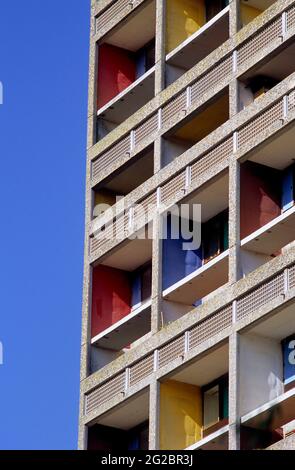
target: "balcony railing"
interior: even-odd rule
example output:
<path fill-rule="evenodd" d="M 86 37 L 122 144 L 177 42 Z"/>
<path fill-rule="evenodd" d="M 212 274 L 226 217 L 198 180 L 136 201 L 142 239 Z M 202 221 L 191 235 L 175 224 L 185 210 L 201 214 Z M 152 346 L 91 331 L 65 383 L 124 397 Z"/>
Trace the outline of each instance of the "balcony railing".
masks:
<path fill-rule="evenodd" d="M 222 47 L 213 65 L 211 64 L 208 70 L 191 82 L 191 84 L 151 115 L 146 121 L 135 127 L 126 135 L 108 149 L 93 158 L 92 167 L 92 186 L 96 185 L 101 178 L 106 176 L 120 158 L 120 165 L 127 161 L 153 142 L 157 135 L 162 135 L 202 105 L 214 94 L 228 86 L 233 78 L 240 75 L 252 67 L 259 61 L 263 59 L 263 51 L 268 53 L 281 46 L 286 38 L 295 33 L 295 5 L 286 8 L 267 22 L 255 33 L 251 32 L 237 48 L 233 46 L 225 55 Z"/>
<path fill-rule="evenodd" d="M 265 430 L 266 422 L 270 428 L 273 430 L 281 428 L 291 422 L 295 419 L 295 388 L 292 389 L 273 399 L 241 417 L 241 422 L 242 426 L 247 426 L 248 429 L 253 429 L 253 432 L 261 430 Z"/>
<path fill-rule="evenodd" d="M 213 449 L 216 450 L 228 450 L 228 443 L 229 425 L 226 425 L 209 435 L 203 438 L 194 444 L 185 449 L 190 451 L 195 450 L 209 450 Z"/>
<path fill-rule="evenodd" d="M 188 353 L 222 332 L 230 331 L 231 327 L 237 322 L 245 319 L 258 310 L 276 300 L 281 298 L 283 300 L 288 293 L 295 287 L 295 262 L 292 265 L 280 271 L 257 286 L 253 288 L 223 308 L 210 315 L 206 319 L 201 319 L 192 327 L 188 329 L 182 334 L 152 352 L 126 369 L 120 372 L 114 377 L 106 381 L 87 393 L 85 396 L 85 416 L 94 412 L 101 406 L 118 396 L 125 397 L 134 384 L 149 378 L 152 374 L 159 371 L 167 365 L 180 358 L 184 360 Z"/>
<path fill-rule="evenodd" d="M 95 36 L 101 37 L 109 31 L 118 23 L 138 6 L 146 0 L 116 0 L 108 7 L 102 12 L 95 15 Z"/>
<path fill-rule="evenodd" d="M 138 201 L 139 206 L 134 210 L 132 206 L 120 214 L 116 211 L 116 221 L 110 220 L 106 221 L 104 231 L 100 233 L 98 223 L 90 241 L 90 253 L 92 262 L 96 259 L 100 252 L 111 245 L 114 241 L 112 237 L 114 233 L 118 234 L 121 227 L 122 238 L 116 240 L 116 244 L 125 239 L 132 233 L 152 220 L 157 210 L 161 213 L 171 205 L 179 201 L 185 196 L 192 191 L 197 180 L 203 174 L 212 169 L 219 167 L 223 169 L 228 167 L 230 156 L 235 153 L 248 152 L 259 143 L 259 137 L 262 141 L 270 128 L 274 132 L 283 127 L 285 120 L 290 120 L 294 118 L 295 98 L 294 84 L 291 82 L 289 92 L 279 99 L 275 99 L 273 103 L 253 117 L 225 138 L 218 144 L 214 143 L 212 148 L 202 155 L 198 155 L 192 163 L 174 177 L 158 187 L 146 197 Z M 146 209 L 154 205 L 154 211 Z M 210 141 L 210 134 L 204 140 Z M 161 205 L 166 207 L 161 210 Z"/>

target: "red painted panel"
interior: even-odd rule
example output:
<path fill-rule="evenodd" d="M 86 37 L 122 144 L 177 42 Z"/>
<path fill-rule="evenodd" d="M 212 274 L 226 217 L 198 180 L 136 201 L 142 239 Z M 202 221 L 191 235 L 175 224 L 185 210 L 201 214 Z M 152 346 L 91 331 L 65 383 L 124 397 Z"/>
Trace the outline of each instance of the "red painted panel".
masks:
<path fill-rule="evenodd" d="M 97 106 L 100 108 L 135 81 L 136 73 L 136 65 L 134 57 L 130 51 L 118 47 L 107 44 L 102 44 L 99 49 L 98 68 L 98 91 Z"/>
<path fill-rule="evenodd" d="M 106 329 L 130 313 L 131 309 L 131 285 L 128 273 L 120 270 L 105 266 L 96 266 L 93 271 L 92 304 L 91 336 L 93 337 Z"/>
<path fill-rule="evenodd" d="M 281 211 L 280 206 L 280 184 L 281 172 L 252 162 L 247 162 L 241 165 L 241 239 L 249 235 L 275 218 L 280 215 Z"/>
<path fill-rule="evenodd" d="M 127 446 L 127 432 L 122 430 L 106 426 L 99 425 L 95 425 L 88 428 L 88 443 L 87 450 L 100 450 L 107 451 L 126 450 Z"/>

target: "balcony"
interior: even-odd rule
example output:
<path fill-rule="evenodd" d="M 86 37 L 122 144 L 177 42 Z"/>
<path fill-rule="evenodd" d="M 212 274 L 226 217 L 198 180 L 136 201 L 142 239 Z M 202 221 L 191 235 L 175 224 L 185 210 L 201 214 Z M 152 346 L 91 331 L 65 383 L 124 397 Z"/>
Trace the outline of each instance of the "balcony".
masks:
<path fill-rule="evenodd" d="M 99 139 L 101 139 L 123 122 L 154 97 L 154 93 L 155 67 L 153 66 L 137 79 L 97 111 L 97 134 Z"/>
<path fill-rule="evenodd" d="M 295 217 L 294 174 L 293 148 L 295 141 L 295 131 L 294 124 L 291 124 L 269 141 L 266 142 L 249 155 L 249 160 L 241 165 L 241 249 L 242 256 L 241 260 L 243 276 L 249 272 L 284 251 L 288 245 L 294 241 Z"/>
<path fill-rule="evenodd" d="M 168 85 L 172 83 L 222 44 L 229 38 L 229 7 L 227 6 L 217 13 L 190 36 L 166 55 L 166 84 Z"/>
<path fill-rule="evenodd" d="M 295 415 L 294 409 L 295 391 L 294 385 L 295 371 L 293 356 L 295 332 L 294 319 L 294 302 L 289 302 L 280 309 L 260 319 L 246 329 L 240 336 L 240 358 L 241 416 L 242 431 L 241 436 L 242 448 L 247 449 L 265 448 L 284 438 L 295 429 L 294 423 Z"/>
<path fill-rule="evenodd" d="M 228 450 L 228 441 L 229 425 L 225 425 L 217 431 L 213 432 L 196 443 L 186 448 L 186 450 L 192 451 L 193 450 Z"/>
<path fill-rule="evenodd" d="M 160 449 L 164 450 L 222 449 L 228 449 L 227 435 L 228 431 L 228 345 L 227 343 L 216 349 L 208 351 L 206 355 L 179 368 L 162 381 L 160 387 Z"/>
<path fill-rule="evenodd" d="M 295 425 L 294 423 L 295 415 L 294 411 L 295 407 L 295 388 L 286 392 L 262 406 L 259 407 L 241 418 L 242 430 L 242 439 L 244 434 L 245 445 L 244 447 L 253 449 L 269 447 L 271 445 L 278 442 L 287 437 L 282 428 L 293 422 L 293 430 L 295 430 Z"/>
<path fill-rule="evenodd" d="M 242 161 L 249 158 L 249 161 L 265 165 L 282 171 L 293 162 L 292 148 L 293 142 L 294 97 L 293 84 L 293 74 L 277 87 L 280 97 L 271 90 L 257 104 L 258 109 L 253 105 L 250 115 L 246 115 L 247 120 L 243 119 L 244 113 L 241 113 L 235 126 L 238 130 L 233 130 L 230 120 L 227 125 L 221 127 L 218 132 L 213 132 L 208 143 L 206 137 L 200 144 L 203 155 L 200 156 L 199 143 L 184 153 L 182 157 L 190 156 L 191 163 L 185 168 L 158 188 L 154 187 L 154 191 L 150 193 L 151 187 L 147 187 L 150 194 L 139 202 L 146 207 L 152 204 L 156 206 L 157 200 L 167 207 L 173 203 L 177 203 L 184 198 L 186 194 L 191 192 L 196 185 L 197 180 L 207 173 L 211 175 L 208 180 L 225 169 L 228 165 L 229 157 L 233 150 L 235 140 L 237 149 L 237 158 Z M 91 253 L 96 259 L 98 247 L 106 246 L 108 239 L 91 242 Z M 128 217 L 121 213 L 116 224 L 128 224 Z M 113 229 L 111 219 L 108 223 L 108 229 Z M 268 99 L 268 96 L 275 96 L 273 100 Z M 203 146 L 207 149 L 204 153 Z M 193 157 L 195 152 L 198 157 Z M 160 190 L 160 202 L 158 199 Z M 250 234 L 242 235 L 242 238 Z M 285 151 L 281 152 L 283 147 Z M 223 131 L 228 128 L 227 132 Z"/>
<path fill-rule="evenodd" d="M 146 181 L 154 175 L 154 152 L 153 145 L 140 154 L 130 164 L 123 167 L 110 177 L 96 185 L 93 186 L 93 219 L 100 215 L 99 204 L 105 204 L 108 206 L 113 207 L 118 201 L 118 199 L 124 198 Z"/>
<path fill-rule="evenodd" d="M 97 138 L 101 139 L 154 97 L 155 31 L 155 21 L 156 9 L 155 0 L 146 2 L 124 21 L 102 38 L 98 45 L 98 72 L 97 95 Z"/>
<path fill-rule="evenodd" d="M 241 247 L 245 250 L 270 256 L 278 252 L 283 247 L 294 241 L 295 225 L 295 207 L 292 207 L 284 213 L 277 217 L 267 224 L 246 237 L 241 242 Z"/>
<path fill-rule="evenodd" d="M 205 301 L 216 290 L 227 283 L 228 278 L 228 185 L 228 172 L 207 184 L 204 188 L 183 199 L 183 204 L 187 204 L 192 218 L 196 224 L 199 222 L 192 215 L 199 204 L 200 209 L 200 218 L 201 226 L 195 224 L 193 230 L 194 234 L 201 230 L 199 246 L 191 250 L 184 247 L 184 242 L 191 242 L 180 236 L 179 240 L 174 240 L 170 238 L 173 231 L 171 227 L 167 240 L 163 240 L 163 286 L 164 312 L 164 321 L 168 322 L 173 316 L 173 311 L 178 307 L 179 313 L 189 311 L 193 305 L 197 305 Z M 180 219 L 181 228 L 186 219 Z"/>
<path fill-rule="evenodd" d="M 103 8 L 100 2 L 96 1 L 95 9 L 94 10 L 95 26 L 94 28 L 96 36 L 101 37 L 109 31 L 121 20 L 133 13 L 133 9 L 137 7 L 146 0 L 136 0 L 131 3 L 130 0 L 117 0 L 114 2 L 110 2 L 107 8 Z"/>
<path fill-rule="evenodd" d="M 240 332 L 246 333 L 249 329 L 248 320 L 255 330 L 249 332 L 254 336 L 271 336 L 265 341 L 271 350 L 276 361 L 281 382 L 278 395 L 283 392 L 283 373 L 281 347 L 281 340 L 293 334 L 294 324 L 293 320 L 294 304 L 295 272 L 294 259 L 289 254 L 269 263 L 267 275 L 265 269 L 259 275 L 238 281 L 236 287 L 239 297 L 233 296 L 230 300 L 228 288 L 223 290 L 223 295 L 219 297 L 218 308 L 203 317 L 195 314 L 199 311 L 194 309 L 190 315 L 182 318 L 180 322 L 174 324 L 172 330 L 167 325 L 165 342 L 159 335 L 159 342 L 155 350 L 155 343 L 151 344 L 149 338 L 145 344 L 145 351 L 136 360 L 134 356 L 127 358 L 124 366 L 120 363 L 113 363 L 111 369 L 106 368 L 103 373 L 103 377 L 93 376 L 86 386 L 85 407 L 85 419 L 89 421 L 93 415 L 98 415 L 112 407 L 115 399 L 119 402 L 124 400 L 125 392 L 132 396 L 134 384 L 137 392 L 140 384 L 145 387 L 155 371 L 159 379 L 163 378 L 174 371 L 176 367 L 186 367 L 189 361 L 195 359 L 199 360 L 208 348 L 208 340 L 211 347 L 218 347 L 228 338 L 232 325 L 236 322 Z M 255 376 L 262 379 L 264 387 L 259 386 L 264 393 L 260 402 L 248 402 L 242 411 L 242 415 L 246 414 L 269 400 L 269 389 L 265 387 L 268 368 L 273 364 L 269 362 L 263 374 L 259 373 Z M 250 392 L 245 396 L 251 399 L 255 398 L 252 391 L 250 382 Z M 246 346 L 247 350 L 251 352 L 255 350 L 249 342 Z M 250 358 L 258 367 L 261 362 Z M 271 337 L 274 333 L 278 335 L 275 339 Z M 249 360 L 249 353 L 243 356 Z M 276 342 L 276 348 L 272 347 Z M 270 309 L 270 305 L 275 306 Z"/>
<path fill-rule="evenodd" d="M 136 239 L 124 244 L 119 250 L 114 250 L 99 264 L 93 267 L 92 284 L 91 342 L 91 372 L 94 372 L 137 345 L 149 335 L 151 323 L 151 259 L 152 241 L 148 239 L 140 240 Z"/>
<path fill-rule="evenodd" d="M 225 57 L 223 53 L 221 60 L 216 62 L 214 67 L 210 68 L 183 90 L 166 99 L 167 103 L 160 105 L 160 111 L 157 107 L 156 102 L 152 101 L 148 117 L 144 116 L 146 120 L 142 123 L 142 116 L 129 132 L 134 133 L 134 140 L 128 134 L 129 130 L 124 129 L 127 135 L 121 139 L 116 136 L 116 144 L 112 138 L 108 143 L 109 149 L 98 156 L 99 151 L 96 145 L 91 152 L 94 173 L 104 175 L 112 172 L 121 164 L 134 156 L 146 146 L 151 144 L 157 134 L 165 134 L 182 120 L 187 120 L 189 114 L 193 113 L 204 104 L 202 100 L 207 101 L 212 99 L 213 92 L 217 93 L 226 88 L 232 77 L 234 62 L 237 61 L 238 74 L 242 75 L 258 63 L 262 63 L 266 59 L 262 57 L 264 50 L 266 56 L 276 51 L 285 49 L 285 42 L 282 43 L 282 37 L 291 39 L 293 32 L 293 14 L 294 6 L 285 10 L 287 21 L 287 30 L 284 36 L 282 30 L 282 16 L 277 16 L 275 20 L 267 22 L 259 32 L 249 34 L 249 42 L 246 37 L 241 44 L 236 47 L 236 55 L 231 52 Z M 252 55 L 255 49 L 256 54 Z"/>
<path fill-rule="evenodd" d="M 229 100 L 228 89 L 226 91 L 218 95 L 199 112 L 185 120 L 179 125 L 171 131 L 164 134 L 164 150 L 162 158 L 162 167 L 164 167 L 173 161 L 194 145 L 199 142 L 229 119 Z"/>
<path fill-rule="evenodd" d="M 125 317 L 118 321 L 108 328 L 91 339 L 91 344 L 106 350 L 120 351 L 125 349 L 127 343 L 132 342 L 130 343 L 136 342 L 139 336 L 142 337 L 149 333 L 150 329 L 151 300 L 147 300 L 137 307 L 132 309 L 131 313 L 126 315 Z"/>
<path fill-rule="evenodd" d="M 123 406 L 119 407 L 96 420 L 92 425 L 88 427 L 88 441 L 87 450 L 121 451 L 148 450 L 149 434 L 149 390 L 144 390 L 131 399 L 125 402 Z"/>
<path fill-rule="evenodd" d="M 263 62 L 253 67 L 239 77 L 239 110 L 241 111 L 254 102 L 262 98 L 269 90 L 289 76 L 295 71 L 295 65 L 293 59 L 295 52 L 295 46 L 294 42 L 287 42 L 284 49 L 278 52 Z"/>
<path fill-rule="evenodd" d="M 276 0 L 240 0 L 240 16 L 241 28 L 247 25 L 256 18 L 262 13 L 276 2 Z"/>

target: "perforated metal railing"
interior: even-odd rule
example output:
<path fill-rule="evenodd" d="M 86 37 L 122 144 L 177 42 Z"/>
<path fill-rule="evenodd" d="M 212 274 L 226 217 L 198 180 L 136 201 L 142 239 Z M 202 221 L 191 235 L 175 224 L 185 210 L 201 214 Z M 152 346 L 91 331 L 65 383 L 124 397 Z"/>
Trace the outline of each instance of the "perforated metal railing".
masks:
<path fill-rule="evenodd" d="M 184 195 L 185 193 L 186 186 L 187 182 L 186 175 L 186 170 L 184 170 L 177 175 L 173 178 L 171 179 L 161 187 L 161 203 L 167 205 L 170 203 L 179 196 Z"/>
<path fill-rule="evenodd" d="M 148 119 L 131 131 L 110 149 L 102 153 L 93 161 L 92 178 L 94 184 L 100 173 L 104 171 L 118 159 L 123 156 L 130 155 L 137 152 L 138 146 L 144 144 L 149 145 L 154 138 L 157 132 L 165 132 L 171 128 L 183 118 L 195 109 L 197 104 L 201 102 L 206 94 L 223 88 L 229 84 L 233 77 L 233 73 L 239 73 L 240 69 L 252 67 L 257 60 L 257 55 L 268 48 L 281 44 L 286 34 L 292 32 L 295 28 L 295 6 L 287 8 L 278 16 L 267 23 L 259 30 L 234 50 L 199 77 L 189 86 L 151 115 Z"/>
<path fill-rule="evenodd" d="M 291 289 L 295 288 L 295 266 L 294 266 L 289 269 L 289 288 Z"/>
<path fill-rule="evenodd" d="M 227 328 L 231 326 L 232 322 L 232 306 L 230 305 L 224 308 L 208 318 L 202 321 L 195 327 L 191 329 L 189 339 L 189 343 L 191 349 L 198 346 L 215 335 L 223 331 Z"/>
<path fill-rule="evenodd" d="M 115 2 L 110 5 L 107 9 L 98 16 L 97 16 L 95 21 L 96 21 L 95 27 L 96 33 L 99 33 L 105 30 L 109 29 L 110 24 L 116 17 L 118 15 L 126 8 L 131 7 L 133 1 L 129 0 L 116 0 Z"/>
<path fill-rule="evenodd" d="M 287 25 L 287 29 L 290 30 L 294 29 L 295 27 L 295 6 L 289 8 L 286 15 L 287 15 L 287 19 L 286 21 Z"/>
<path fill-rule="evenodd" d="M 112 240 L 116 240 L 118 243 L 126 238 L 131 228 L 130 216 L 128 212 L 123 212 L 122 214 L 118 215 L 115 221 L 110 221 L 106 226 L 102 226 L 102 229 L 98 230 L 94 237 L 91 237 L 90 242 L 90 252 L 94 253 L 100 249 L 105 246 L 105 244 Z"/>
<path fill-rule="evenodd" d="M 288 99 L 288 111 L 290 114 L 293 110 L 294 112 L 295 106 L 295 91 L 293 91 L 289 94 Z"/>
<path fill-rule="evenodd" d="M 110 165 L 114 163 L 118 158 L 130 155 L 131 150 L 130 135 L 127 135 L 121 140 L 116 144 L 110 148 L 107 152 L 101 155 L 98 159 L 93 162 L 92 167 L 92 179 L 95 180 L 100 174 L 103 171 Z"/>
<path fill-rule="evenodd" d="M 201 100 L 203 96 L 207 94 L 210 90 L 214 88 L 223 81 L 231 77 L 233 70 L 233 54 L 232 54 L 213 66 L 210 70 L 196 81 L 191 87 L 191 103 L 192 105 L 196 103 Z"/>
<path fill-rule="evenodd" d="M 278 17 L 273 20 L 269 23 L 258 33 L 254 35 L 244 43 L 238 48 L 237 61 L 237 66 L 239 67 L 243 65 L 247 61 L 248 61 L 250 56 L 255 56 L 265 49 L 271 46 L 273 42 L 279 39 L 282 35 L 282 18 Z"/>
<path fill-rule="evenodd" d="M 233 135 L 227 138 L 216 146 L 211 150 L 202 158 L 201 158 L 191 165 L 191 184 L 206 171 L 212 167 L 216 166 L 222 162 L 227 162 L 234 149 L 233 144 Z"/>
<path fill-rule="evenodd" d="M 154 359 L 153 355 L 150 355 L 143 359 L 139 362 L 130 367 L 129 371 L 129 382 L 130 386 L 132 386 L 136 384 L 142 380 L 142 379 L 146 379 L 148 377 L 153 373 L 154 369 Z"/>
<path fill-rule="evenodd" d="M 159 349 L 158 354 L 158 360 L 159 368 L 166 366 L 168 364 L 179 357 L 184 357 L 186 340 L 185 335 L 183 335 L 178 337 L 169 343 Z"/>
<path fill-rule="evenodd" d="M 181 116 L 180 115 L 185 113 L 187 109 L 187 94 L 186 89 L 185 91 L 178 95 L 162 108 L 162 113 L 161 117 L 162 121 L 162 125 L 165 129 L 165 127 L 171 128 L 171 120 L 178 121 Z"/>
<path fill-rule="evenodd" d="M 267 303 L 279 297 L 285 293 L 284 288 L 284 273 L 280 273 L 271 280 L 264 283 L 259 287 L 241 298 L 237 303 L 237 321 L 247 316 L 251 313 L 265 305 Z"/>
<path fill-rule="evenodd" d="M 228 334 L 234 322 L 241 320 L 245 320 L 249 315 L 266 306 L 277 299 L 281 298 L 288 293 L 291 289 L 295 288 L 295 263 L 263 282 L 226 306 L 207 317 L 198 321 L 194 326 L 144 357 L 114 377 L 100 385 L 85 396 L 85 413 L 86 415 L 94 411 L 109 400 L 121 394 L 125 396 L 131 387 L 139 384 L 142 380 L 147 379 L 155 372 L 160 370 L 174 361 L 179 360 L 185 360 L 186 354 L 211 339 L 222 333 L 224 334 L 221 338 L 222 340 L 228 328 Z"/>
<path fill-rule="evenodd" d="M 91 393 L 91 394 L 87 395 L 85 411 L 88 413 L 95 409 L 116 396 L 124 392 L 125 388 L 125 379 L 126 373 L 123 371 L 115 377 L 105 383 Z"/>
<path fill-rule="evenodd" d="M 295 91 L 290 92 L 264 109 L 253 119 L 246 123 L 237 130 L 210 149 L 183 170 L 170 179 L 146 197 L 133 207 L 127 208 L 126 220 L 134 230 L 140 228 L 141 225 L 149 222 L 153 217 L 160 205 L 164 205 L 168 207 L 180 200 L 189 193 L 196 180 L 205 172 L 216 167 L 220 164 L 225 166 L 228 165 L 230 156 L 235 152 L 247 147 L 246 150 L 251 149 L 253 145 L 256 145 L 260 137 L 271 128 L 275 130 L 281 127 L 284 123 L 284 119 L 289 117 L 295 108 Z M 112 230 L 110 221 L 105 229 L 102 233 L 98 231 L 94 238 L 91 238 L 90 247 L 90 254 L 94 257 L 97 250 L 103 249 L 104 243 L 107 244 L 111 237 Z M 119 220 L 122 216 L 116 215 Z M 125 238 L 117 237 L 118 240 Z M 124 230 L 119 233 L 124 234 Z"/>
<path fill-rule="evenodd" d="M 159 123 L 158 114 L 154 114 L 142 124 L 134 130 L 134 145 L 138 145 L 148 137 L 154 136 L 156 132 L 159 128 Z"/>
<path fill-rule="evenodd" d="M 247 124 L 241 128 L 238 132 L 238 148 L 241 148 L 254 138 L 257 138 L 261 133 L 265 131 L 275 123 L 278 127 L 282 124 L 281 120 L 283 119 L 283 99 L 274 104 L 270 107 L 264 112 Z"/>

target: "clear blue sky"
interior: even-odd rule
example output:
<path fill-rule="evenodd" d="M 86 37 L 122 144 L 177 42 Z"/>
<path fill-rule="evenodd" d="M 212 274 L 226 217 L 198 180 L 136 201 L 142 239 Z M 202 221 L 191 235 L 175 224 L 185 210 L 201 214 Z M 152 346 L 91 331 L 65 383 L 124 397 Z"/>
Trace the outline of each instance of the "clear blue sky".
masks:
<path fill-rule="evenodd" d="M 90 0 L 52 0 L 43 2 L 39 0 L 2 0 L 0 18 L 0 78 L 4 87 L 4 104 L 0 107 L 1 191 L 1 254 L 0 339 L 4 347 L 4 365 L 0 367 L 0 449 L 76 449 L 77 438 L 82 274 L 83 254 L 84 191 L 86 134 L 89 16 Z"/>

